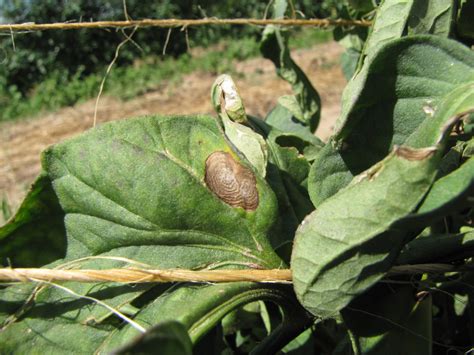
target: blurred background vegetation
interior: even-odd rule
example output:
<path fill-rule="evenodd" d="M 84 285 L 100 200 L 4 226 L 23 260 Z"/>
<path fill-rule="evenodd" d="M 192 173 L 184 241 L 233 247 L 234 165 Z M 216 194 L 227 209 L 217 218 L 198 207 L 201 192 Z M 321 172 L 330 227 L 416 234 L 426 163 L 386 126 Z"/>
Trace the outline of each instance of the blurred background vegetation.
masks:
<path fill-rule="evenodd" d="M 10 120 L 73 104 L 95 96 L 107 66 L 114 57 L 117 46 L 126 38 L 122 30 L 67 30 L 24 33 L 1 33 L 0 42 L 0 121 Z M 137 30 L 133 37 L 133 41 L 122 47 L 113 71 L 107 81 L 106 91 L 122 98 L 130 98 L 153 89 L 161 80 L 175 77 L 197 69 L 216 71 L 228 70 L 233 59 L 244 59 L 258 54 L 258 44 L 262 29 L 255 26 L 205 26 L 187 29 L 187 34 L 179 29 L 172 29 L 166 49 L 166 55 L 162 55 L 169 29 L 147 28 Z M 28 22 L 43 23 L 73 21 L 125 20 L 124 0 L 0 0 L 0 21 L 4 23 L 23 23 Z M 128 17 L 135 20 L 147 18 L 161 19 L 170 18 L 202 18 L 206 17 L 235 18 L 247 17 L 262 18 L 268 5 L 269 0 L 147 0 L 126 0 Z M 335 17 L 340 13 L 342 6 L 340 1 L 330 0 L 316 1 L 302 0 L 293 2 L 297 17 Z M 329 32 L 301 31 L 295 42 L 297 47 L 331 38 Z M 188 46 L 210 48 L 197 61 L 186 51 Z"/>

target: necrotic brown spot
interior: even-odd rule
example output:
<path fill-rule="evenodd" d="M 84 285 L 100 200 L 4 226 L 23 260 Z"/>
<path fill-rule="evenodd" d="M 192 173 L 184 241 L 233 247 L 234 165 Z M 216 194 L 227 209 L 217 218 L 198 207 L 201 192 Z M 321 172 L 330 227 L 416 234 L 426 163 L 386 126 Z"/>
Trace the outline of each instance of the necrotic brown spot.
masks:
<path fill-rule="evenodd" d="M 401 157 L 407 160 L 414 161 L 418 161 L 423 160 L 429 158 L 434 155 L 435 151 L 436 153 L 436 148 L 434 147 L 423 148 L 419 149 L 415 149 L 408 147 L 399 146 L 395 146 L 394 149 L 396 155 Z"/>
<path fill-rule="evenodd" d="M 251 170 L 236 162 L 230 154 L 222 151 L 218 151 L 211 154 L 206 160 L 205 181 L 210 190 L 214 192 L 221 200 L 233 207 L 241 207 L 247 210 L 255 210 L 258 206 L 259 202 L 255 176 Z"/>

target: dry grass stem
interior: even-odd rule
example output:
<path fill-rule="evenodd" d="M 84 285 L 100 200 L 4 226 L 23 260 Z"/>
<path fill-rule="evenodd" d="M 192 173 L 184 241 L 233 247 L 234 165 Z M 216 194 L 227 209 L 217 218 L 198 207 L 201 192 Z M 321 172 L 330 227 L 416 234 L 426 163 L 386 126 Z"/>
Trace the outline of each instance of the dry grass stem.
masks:
<path fill-rule="evenodd" d="M 102 282 L 143 283 L 150 282 L 234 282 L 243 281 L 283 283 L 291 281 L 291 271 L 287 269 L 261 270 L 203 270 L 197 271 L 180 269 L 154 270 L 128 268 L 118 269 L 96 270 L 65 270 L 33 268 L 5 268 L 0 270 L 0 281 L 8 282 L 17 281 L 23 282 L 36 281 L 46 281 L 50 282 L 55 281 Z"/>
<path fill-rule="evenodd" d="M 350 26 L 369 27 L 373 22 L 362 20 L 330 19 L 267 19 L 245 18 L 226 19 L 210 18 L 202 19 L 150 19 L 138 20 L 116 21 L 78 22 L 66 22 L 38 24 L 31 22 L 19 24 L 0 24 L 0 31 L 30 31 L 86 29 L 115 28 L 136 28 L 150 27 L 173 28 L 196 26 L 217 25 L 253 25 L 262 26 L 269 25 L 292 26 L 304 26 L 319 27 L 323 28 L 337 26 L 352 27 Z"/>
<path fill-rule="evenodd" d="M 202 270 L 168 269 L 162 270 L 131 268 L 123 268 L 99 270 L 88 269 L 76 270 L 47 269 L 37 268 L 2 268 L 0 272 L 0 282 L 33 282 L 37 281 L 54 282 L 66 281 L 89 282 L 153 283 L 180 282 L 210 282 L 214 283 L 225 282 L 237 282 L 286 283 L 292 283 L 292 274 L 290 269 L 282 269 L 260 270 L 253 269 L 239 270 Z M 390 269 L 389 274 L 412 274 L 458 272 L 467 272 L 474 271 L 473 267 L 469 265 L 459 266 L 448 264 L 418 264 L 416 265 L 403 265 L 395 266 Z"/>

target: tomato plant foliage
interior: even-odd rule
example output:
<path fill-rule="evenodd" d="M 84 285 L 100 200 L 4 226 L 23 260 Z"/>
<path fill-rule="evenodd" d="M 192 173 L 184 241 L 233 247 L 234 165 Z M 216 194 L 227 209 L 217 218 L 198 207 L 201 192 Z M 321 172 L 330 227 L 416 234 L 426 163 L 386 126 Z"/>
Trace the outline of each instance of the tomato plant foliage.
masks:
<path fill-rule="evenodd" d="M 0 230 L 0 253 L 3 266 L 69 269 L 100 269 L 134 267 L 162 269 L 292 269 L 293 285 L 240 282 L 217 284 L 140 284 L 63 282 L 4 284 L 0 292 L 0 350 L 5 353 L 152 353 L 158 349 L 163 353 L 325 353 L 378 353 L 395 349 L 401 353 L 432 353 L 450 345 L 466 351 L 474 341 L 472 325 L 472 274 L 468 272 L 473 254 L 474 142 L 472 126 L 474 113 L 474 53 L 467 45 L 473 40 L 465 21 L 469 1 L 384 1 L 375 9 L 371 1 L 347 1 L 340 14 L 352 18 L 374 15 L 374 23 L 369 32 L 337 29 L 336 37 L 348 50 L 342 62 L 350 78 L 342 98 L 342 110 L 334 134 L 326 144 L 314 136 L 321 112 L 319 94 L 288 52 L 288 32 L 276 26 L 266 27 L 262 40 L 262 53 L 276 65 L 278 75 L 292 85 L 295 94 L 283 97 L 265 119 L 247 116 L 235 84 L 228 75 L 217 79 L 211 94 L 218 116 L 148 116 L 104 124 L 70 140 L 52 146 L 42 153 L 42 170 L 16 214 Z M 208 184 L 210 157 L 220 151 L 222 168 L 233 171 L 223 183 L 233 186 L 220 194 Z M 394 274 L 394 270 L 410 270 L 410 264 L 442 264 L 440 273 Z M 231 204 L 223 195 L 237 192 L 244 196 L 254 193 L 252 208 Z M 287 14 L 287 1 L 274 2 L 274 18 Z M 231 176 L 242 173 L 246 179 Z"/>

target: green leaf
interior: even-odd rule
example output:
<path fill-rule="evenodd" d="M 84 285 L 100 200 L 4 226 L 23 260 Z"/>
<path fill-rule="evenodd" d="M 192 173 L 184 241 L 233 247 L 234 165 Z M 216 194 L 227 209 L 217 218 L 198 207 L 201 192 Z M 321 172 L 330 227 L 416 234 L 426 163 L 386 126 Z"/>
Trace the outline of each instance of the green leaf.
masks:
<path fill-rule="evenodd" d="M 281 96 L 278 100 L 278 104 L 279 104 L 287 109 L 296 119 L 300 121 L 304 121 L 304 114 L 301 108 L 298 103 L 296 96 L 292 95 L 283 95 L 285 96 Z"/>
<path fill-rule="evenodd" d="M 267 25 L 263 33 L 260 49 L 263 56 L 273 62 L 277 70 L 277 74 L 291 85 L 297 101 L 301 109 L 302 115 L 294 118 L 303 124 L 302 125 L 308 127 L 310 132 L 314 132 L 318 125 L 320 117 L 320 109 L 321 103 L 319 95 L 301 68 L 295 63 L 291 57 L 288 43 L 289 37 L 289 33 L 278 26 Z M 276 0 L 273 7 L 274 13 L 273 18 L 278 19 L 284 17 L 287 6 L 287 0 Z"/>
<path fill-rule="evenodd" d="M 42 173 L 31 186 L 28 193 L 15 215 L 4 225 L 0 229 L 0 256 L 2 265 L 18 267 L 39 267 L 64 257 L 66 248 L 66 234 L 64 224 L 64 213 L 52 188 L 50 179 L 46 174 Z"/>
<path fill-rule="evenodd" d="M 215 151 L 228 152 L 238 163 L 243 164 L 226 142 L 213 118 L 206 116 L 188 116 L 184 117 L 146 117 L 104 125 L 77 138 L 53 147 L 45 152 L 43 162 L 66 214 L 65 218 L 69 241 L 73 240 L 87 250 L 87 255 L 133 256 L 135 260 L 153 265 L 159 260 L 162 267 L 194 267 L 210 264 L 245 265 L 259 267 L 272 267 L 280 263 L 271 250 L 267 234 L 276 218 L 276 201 L 272 192 L 264 180 L 256 176 L 259 203 L 256 211 L 247 211 L 239 207 L 233 207 L 222 201 L 204 182 L 206 159 Z M 76 254 L 75 250 L 68 249 L 68 254 Z M 191 252 L 194 260 L 188 263 Z M 161 248 L 148 248 L 151 244 Z M 172 249 L 173 258 L 168 257 Z"/>
<path fill-rule="evenodd" d="M 408 137 L 405 142 L 409 147 L 418 148 L 434 145 L 438 139 L 440 128 L 447 123 L 451 119 L 461 120 L 469 111 L 474 109 L 474 80 L 464 85 L 461 85 L 450 92 L 440 101 L 436 108 L 435 112 L 431 112 L 427 106 L 422 108 L 427 111 L 430 117 L 421 122 L 419 126 Z M 461 117 L 456 118 L 457 114 Z"/>
<path fill-rule="evenodd" d="M 370 31 L 369 27 L 362 27 L 358 26 L 350 27 L 346 27 L 338 26 L 333 29 L 333 36 L 335 40 L 347 50 L 341 55 L 341 67 L 347 81 L 349 81 L 358 70 L 359 63 L 362 65 L 363 56 L 362 55 L 363 50 Z M 350 18 L 357 19 L 361 19 L 358 15 L 354 18 L 353 16 L 347 16 Z M 367 1 L 371 3 L 373 1 Z M 373 9 L 373 4 L 371 4 L 371 5 Z"/>
<path fill-rule="evenodd" d="M 456 11 L 457 1 L 451 0 L 418 0 L 413 2 L 413 7 L 410 14 L 407 25 L 408 33 L 409 35 L 422 34 L 432 34 L 445 37 L 449 36 L 453 26 L 453 22 Z"/>
<path fill-rule="evenodd" d="M 335 41 L 336 41 L 341 45 L 348 50 L 351 49 L 359 53 L 361 53 L 364 47 L 365 42 L 368 36 L 369 29 L 365 27 L 356 27 L 352 28 L 336 27 L 333 31 L 333 36 Z"/>
<path fill-rule="evenodd" d="M 436 180 L 429 192 L 421 203 L 416 212 L 409 217 L 413 222 L 413 231 L 416 225 L 420 230 L 430 225 L 430 229 L 421 234 L 419 238 L 428 234 L 456 233 L 469 217 L 463 215 L 462 211 L 470 207 L 472 203 L 471 199 L 474 193 L 474 162 L 472 157 L 455 170 L 448 174 L 443 176 L 443 172 L 440 168 L 438 174 L 442 176 Z M 446 155 L 441 162 L 440 167 L 446 164 Z M 450 222 L 447 224 L 448 218 Z M 458 224 L 455 220 L 459 220 Z"/>
<path fill-rule="evenodd" d="M 264 122 L 276 129 L 272 131 L 275 136 L 281 135 L 285 135 L 287 136 L 292 135 L 301 139 L 307 145 L 311 144 L 319 150 L 324 146 L 324 143 L 311 132 L 307 127 L 303 125 L 295 119 L 297 108 L 295 108 L 294 96 L 290 96 L 286 98 L 280 97 L 276 106 L 267 116 Z M 280 134 L 275 134 L 277 130 Z"/>
<path fill-rule="evenodd" d="M 472 157 L 458 168 L 458 169 L 436 181 L 418 209 L 416 214 L 429 214 L 435 211 L 444 210 L 446 213 L 452 211 L 453 203 L 459 203 L 459 200 L 463 199 L 467 196 L 471 196 L 474 192 L 474 157 Z"/>
<path fill-rule="evenodd" d="M 362 293 L 383 277 L 386 271 L 390 268 L 402 246 L 406 243 L 407 234 L 403 219 L 415 209 L 429 189 L 435 177 L 440 154 L 435 154 L 432 148 L 413 150 L 409 148 L 397 148 L 388 157 L 357 177 L 351 184 L 327 200 L 305 219 L 297 231 L 291 262 L 295 292 L 303 306 L 313 314 L 323 318 L 333 317 L 357 295 Z"/>
<path fill-rule="evenodd" d="M 116 355 L 141 354 L 149 354 L 156 353 L 157 349 L 159 349 L 160 354 L 169 355 L 181 354 L 186 355 L 192 355 L 192 345 L 186 330 L 184 326 L 178 322 L 170 320 L 165 322 L 160 323 L 150 329 L 145 333 L 123 347 L 111 353 Z"/>
<path fill-rule="evenodd" d="M 266 174 L 268 154 L 267 149 L 267 145 L 261 136 L 254 132 L 250 128 L 229 120 L 226 118 L 222 119 L 226 135 L 230 142 L 235 146 L 236 150 L 240 151 L 255 169 L 264 178 Z"/>
<path fill-rule="evenodd" d="M 49 267 L 78 267 L 94 269 L 135 266 L 137 261 L 154 268 L 277 268 L 285 264 L 273 251 L 269 239 L 277 217 L 277 200 L 267 183 L 257 174 L 255 178 L 259 201 L 255 211 L 229 205 L 208 188 L 204 180 L 206 160 L 215 151 L 227 152 L 237 164 L 245 165 L 228 144 L 215 119 L 209 116 L 167 117 L 152 116 L 105 124 L 78 137 L 50 148 L 43 154 L 43 164 L 64 212 L 67 235 L 66 258 Z M 81 344 L 84 353 L 95 352 L 111 331 L 121 326 L 113 312 L 96 301 L 103 302 L 119 311 L 137 313 L 129 304 L 153 286 L 148 284 L 138 285 L 112 284 L 92 285 L 68 282 L 62 285 L 73 293 L 72 298 L 63 288 L 47 287 L 35 292 L 32 299 L 32 287 L 11 286 L 3 290 L 0 302 L 0 312 L 3 316 L 17 314 L 4 323 L 5 330 L 0 334 L 1 350 L 21 348 L 27 352 L 33 345 L 42 347 L 46 351 L 69 351 L 79 336 L 86 338 Z"/>
<path fill-rule="evenodd" d="M 249 353 L 266 337 L 271 333 L 273 327 L 267 307 L 263 301 L 258 301 L 246 305 L 228 314 L 222 321 L 223 334 L 225 335 L 226 342 L 234 353 Z M 273 321 L 276 321 L 275 326 L 281 321 L 280 316 L 282 315 L 278 311 L 278 306 L 275 305 L 272 314 Z"/>
<path fill-rule="evenodd" d="M 299 153 L 304 155 L 304 158 L 308 161 L 312 161 L 324 145 L 324 143 L 294 118 L 301 111 L 294 96 L 290 95 L 288 96 L 283 96 L 279 98 L 277 106 L 269 113 L 265 119 L 265 127 L 262 128 L 267 139 L 267 143 L 272 142 L 281 147 L 295 147 Z M 253 119 L 252 122 L 256 121 L 258 119 Z M 263 126 L 260 122 L 258 125 Z"/>
<path fill-rule="evenodd" d="M 411 0 L 384 0 L 378 7 L 374 23 L 365 45 L 363 52 L 363 56 L 368 60 L 385 44 L 393 40 L 401 37 L 405 28 L 410 12 L 415 1 Z"/>
<path fill-rule="evenodd" d="M 474 52 L 454 41 L 433 36 L 414 36 L 393 41 L 382 47 L 360 73 L 355 76 L 344 92 L 343 97 L 342 112 L 337 124 L 336 133 L 330 141 L 319 153 L 312 165 L 309 176 L 308 185 L 311 198 L 316 207 L 351 181 L 354 176 L 365 170 L 385 157 L 393 146 L 403 144 L 423 124 L 416 136 L 432 137 L 428 140 L 436 139 L 437 134 L 432 136 L 429 132 L 438 132 L 438 124 L 442 121 L 451 118 L 441 114 L 436 119 L 436 123 L 430 123 L 439 108 L 445 96 L 457 89 L 462 92 L 461 86 L 474 81 Z M 449 99 L 444 112 L 457 112 L 456 104 L 465 107 L 469 100 L 470 94 L 466 93 L 461 100 L 457 100 L 453 103 L 454 109 L 449 107 Z M 467 92 L 472 91 L 472 86 L 465 86 Z M 426 66 L 426 58 L 430 58 L 430 65 Z"/>
<path fill-rule="evenodd" d="M 304 141 L 293 135 L 287 135 L 267 124 L 264 121 L 251 117 L 251 121 L 255 128 L 265 137 L 268 147 L 269 157 L 268 172 L 266 179 L 277 196 L 278 202 L 280 233 L 273 233 L 271 240 L 274 248 L 286 263 L 290 261 L 291 247 L 296 229 L 305 216 L 311 212 L 314 208 L 308 196 L 306 183 L 309 170 L 309 164 L 305 157 L 293 146 L 297 145 L 302 152 L 307 148 Z M 298 144 L 294 144 L 297 140 Z"/>
<path fill-rule="evenodd" d="M 141 309 L 133 320 L 142 325 L 153 324 L 170 320 L 178 321 L 185 326 L 193 343 L 197 342 L 227 314 L 238 307 L 259 300 L 269 300 L 287 307 L 295 307 L 297 303 L 291 296 L 291 292 L 286 287 L 240 282 L 234 283 L 211 285 L 195 285 L 179 284 L 174 286 L 168 291 Z M 130 324 L 112 333 L 103 345 L 104 349 L 112 349 L 126 342 L 138 333 Z"/>

